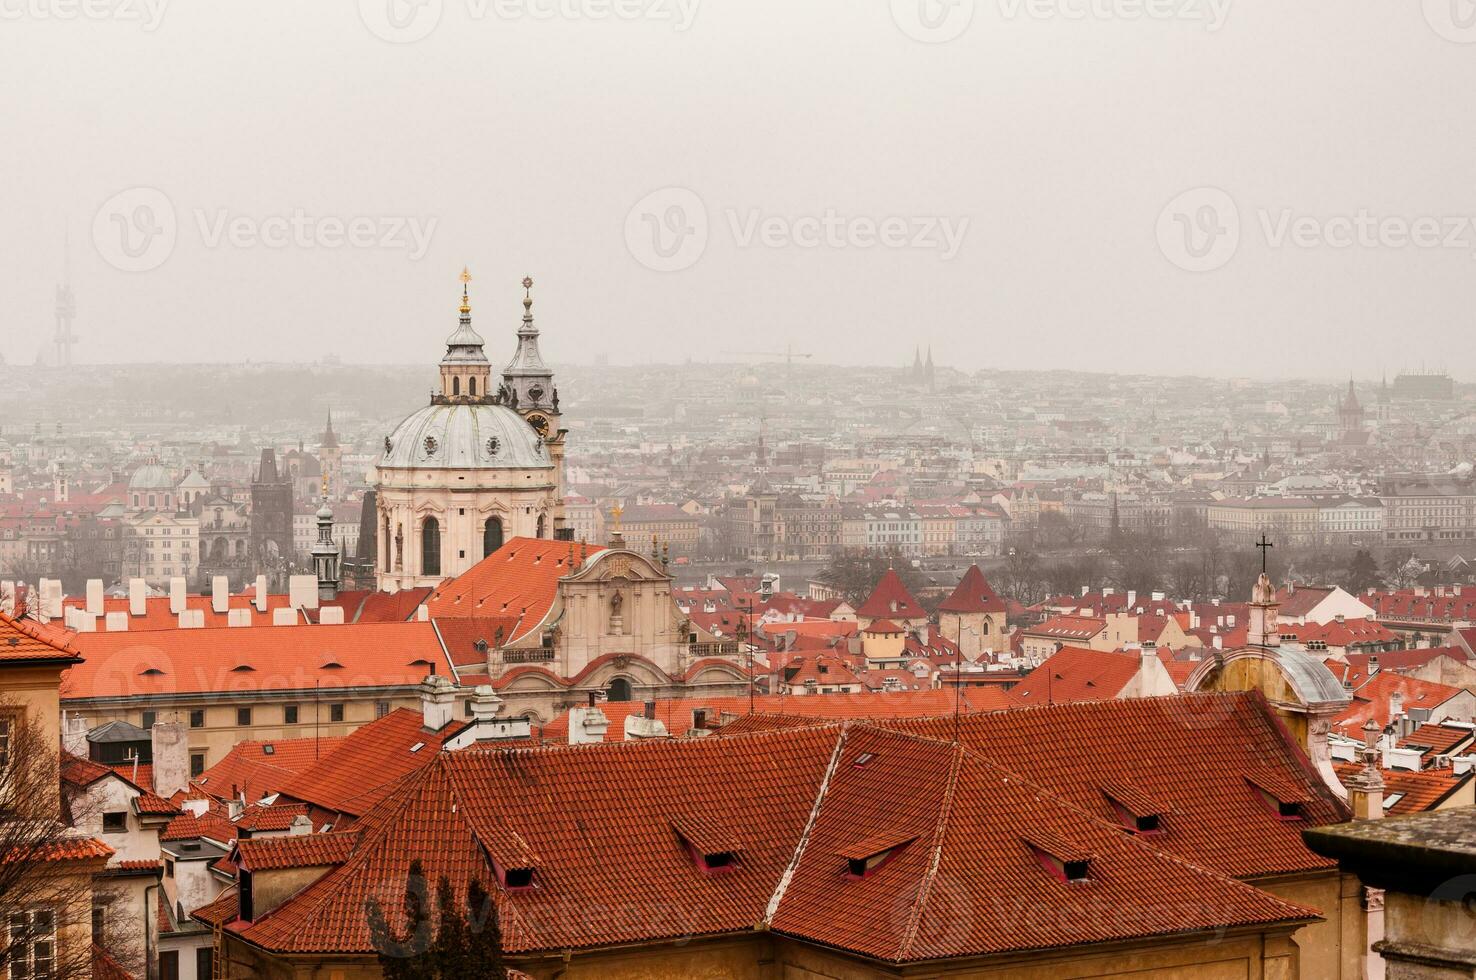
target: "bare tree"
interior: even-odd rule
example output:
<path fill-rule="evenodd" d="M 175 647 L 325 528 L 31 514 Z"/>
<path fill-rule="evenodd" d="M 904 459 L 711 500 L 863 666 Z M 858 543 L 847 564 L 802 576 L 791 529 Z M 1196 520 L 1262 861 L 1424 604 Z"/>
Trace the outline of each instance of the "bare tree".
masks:
<path fill-rule="evenodd" d="M 91 869 L 85 861 L 98 847 L 96 842 L 72 829 L 63 821 L 57 747 L 49 743 L 43 728 L 12 704 L 0 704 L 0 909 L 5 918 L 0 927 L 0 972 L 12 976 L 85 977 L 91 975 Z"/>

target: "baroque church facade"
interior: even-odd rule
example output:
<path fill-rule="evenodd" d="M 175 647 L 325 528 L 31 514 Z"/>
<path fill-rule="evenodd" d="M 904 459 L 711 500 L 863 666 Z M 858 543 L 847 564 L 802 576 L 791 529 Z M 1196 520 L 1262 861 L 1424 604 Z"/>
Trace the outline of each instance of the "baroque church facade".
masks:
<path fill-rule="evenodd" d="M 542 359 L 532 312 L 531 279 L 524 279 L 523 313 L 514 353 L 495 385 L 483 338 L 472 327 L 468 272 L 464 270 L 458 325 L 448 339 L 439 367 L 440 385 L 429 404 L 402 420 L 385 439 L 374 477 L 377 543 L 375 586 L 386 591 L 433 585 L 462 573 L 513 537 L 568 538 L 563 510 L 565 429 L 560 428 L 559 398 L 552 371 Z"/>

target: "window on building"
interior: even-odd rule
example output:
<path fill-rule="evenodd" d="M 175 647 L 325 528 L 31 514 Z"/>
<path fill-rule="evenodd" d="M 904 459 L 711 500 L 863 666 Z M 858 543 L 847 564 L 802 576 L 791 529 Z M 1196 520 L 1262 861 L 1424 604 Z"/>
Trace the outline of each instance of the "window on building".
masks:
<path fill-rule="evenodd" d="M 179 980 L 179 952 L 175 950 L 167 950 L 159 952 L 159 974 L 160 980 Z"/>
<path fill-rule="evenodd" d="M 156 719 L 156 712 L 152 710 L 146 710 L 141 713 L 141 727 L 146 730 L 150 729 L 154 726 Z"/>
<path fill-rule="evenodd" d="M 252 709 L 248 707 L 242 707 L 237 709 L 237 726 L 250 726 L 252 723 Z"/>
<path fill-rule="evenodd" d="M 205 754 L 201 752 L 199 753 L 191 753 L 190 758 L 190 772 L 192 778 L 198 777 L 203 774 L 205 767 Z"/>
<path fill-rule="evenodd" d="M 422 542 L 421 573 L 427 575 L 439 575 L 441 570 L 441 550 L 439 522 L 433 517 L 427 517 L 422 524 Z"/>
<path fill-rule="evenodd" d="M 106 907 L 101 905 L 92 907 L 91 914 L 91 921 L 92 941 L 99 945 L 105 945 L 106 935 Z"/>
<path fill-rule="evenodd" d="M 205 713 L 203 709 L 195 709 L 190 711 L 189 718 L 189 724 L 191 728 L 203 728 L 205 724 Z"/>
<path fill-rule="evenodd" d="M 470 396 L 475 397 L 477 394 L 477 380 L 475 376 L 468 378 L 468 392 Z"/>
<path fill-rule="evenodd" d="M 283 718 L 284 724 L 293 725 L 298 724 L 299 714 L 299 706 L 295 705 L 286 705 L 283 709 Z"/>
<path fill-rule="evenodd" d="M 490 555 L 502 546 L 504 539 L 503 527 L 500 519 L 496 517 L 490 517 L 485 521 L 483 537 L 483 557 Z"/>
<path fill-rule="evenodd" d="M 56 975 L 55 948 L 55 913 L 49 909 L 28 910 L 10 915 L 9 974 L 12 980 L 49 980 Z"/>
<path fill-rule="evenodd" d="M 329 705 L 330 713 L 330 722 L 342 722 L 344 719 L 344 703 L 334 703 Z"/>
<path fill-rule="evenodd" d="M 209 945 L 196 948 L 196 977 L 200 980 L 204 980 L 213 976 L 213 950 Z"/>
<path fill-rule="evenodd" d="M 377 701 L 375 706 L 376 718 L 383 718 L 390 712 L 390 703 L 386 701 Z"/>
<path fill-rule="evenodd" d="M 15 716 L 8 714 L 0 714 L 0 773 L 8 768 L 13 729 L 15 724 Z"/>
<path fill-rule="evenodd" d="M 122 811 L 110 811 L 103 814 L 102 824 L 104 833 L 121 833 L 127 831 L 126 812 Z"/>

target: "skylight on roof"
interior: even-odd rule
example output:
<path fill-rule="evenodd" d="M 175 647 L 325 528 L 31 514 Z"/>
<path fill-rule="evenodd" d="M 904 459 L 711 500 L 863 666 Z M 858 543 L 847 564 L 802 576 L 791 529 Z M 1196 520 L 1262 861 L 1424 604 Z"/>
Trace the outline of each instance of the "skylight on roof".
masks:
<path fill-rule="evenodd" d="M 409 752 L 414 753 L 419 751 L 425 746 L 425 742 L 416 742 L 410 747 Z"/>
<path fill-rule="evenodd" d="M 1386 810 L 1394 806 L 1404 798 L 1405 793 L 1394 793 L 1384 798 L 1382 806 Z"/>

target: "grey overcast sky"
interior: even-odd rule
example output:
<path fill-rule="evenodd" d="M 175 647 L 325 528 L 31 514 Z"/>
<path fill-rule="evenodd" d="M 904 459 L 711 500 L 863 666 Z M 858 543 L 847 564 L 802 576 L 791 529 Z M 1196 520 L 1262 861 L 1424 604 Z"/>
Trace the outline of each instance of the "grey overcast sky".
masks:
<path fill-rule="evenodd" d="M 917 343 L 951 366 L 1367 378 L 1429 364 L 1471 381 L 1471 321 L 1476 302 L 1475 10 L 1469 0 L 419 0 L 207 2 L 192 0 L 0 0 L 0 344 L 9 363 L 30 363 L 47 343 L 69 227 L 81 362 L 315 360 L 333 352 L 352 362 L 434 361 L 454 324 L 459 270 L 471 266 L 476 324 L 497 362 L 511 352 L 522 276 L 529 273 L 551 361 L 719 359 L 732 350 L 801 350 L 838 363 L 909 363 Z"/>

